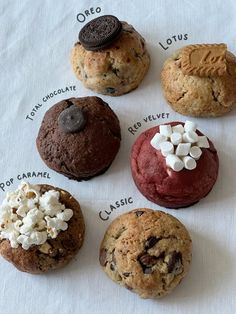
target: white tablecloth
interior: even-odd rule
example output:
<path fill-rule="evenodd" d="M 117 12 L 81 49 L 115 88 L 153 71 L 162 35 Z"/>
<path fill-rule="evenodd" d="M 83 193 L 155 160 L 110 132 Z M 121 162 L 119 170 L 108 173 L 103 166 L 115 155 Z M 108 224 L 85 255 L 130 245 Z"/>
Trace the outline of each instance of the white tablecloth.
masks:
<path fill-rule="evenodd" d="M 20 272 L 0 257 L 0 313 L 7 314 L 20 313 L 58 313 L 62 314 L 79 313 L 85 314 L 128 313 L 203 314 L 236 313 L 236 234 L 235 230 L 236 218 L 236 196 L 235 155 L 236 111 L 218 119 L 191 119 L 198 123 L 199 128 L 211 138 L 219 152 L 220 164 L 219 178 L 211 193 L 195 206 L 179 211 L 164 209 L 181 220 L 190 231 L 193 241 L 193 260 L 190 273 L 177 289 L 169 296 L 160 300 L 144 300 L 110 281 L 100 268 L 98 261 L 99 244 L 108 225 L 115 217 L 131 209 L 144 206 L 156 209 L 163 209 L 146 200 L 137 190 L 132 180 L 129 165 L 130 148 L 139 134 L 154 125 L 175 120 L 186 121 L 185 117 L 173 112 L 164 100 L 160 85 L 160 71 L 164 60 L 177 49 L 187 44 L 221 42 L 227 43 L 230 51 L 236 53 L 235 43 L 236 39 L 236 1 L 206 0 L 199 1 L 162 0 L 154 1 L 132 0 L 108 1 L 62 0 L 58 1 L 0 0 L 0 96 L 0 127 L 1 131 L 0 148 L 0 202 L 6 192 L 16 188 L 22 178 L 32 176 L 28 180 L 35 183 L 46 183 L 61 187 L 71 192 L 80 201 L 86 223 L 86 236 L 84 245 L 74 261 L 62 270 L 36 276 Z M 119 117 L 122 130 L 122 145 L 117 157 L 109 170 L 103 175 L 86 182 L 72 181 L 48 169 L 40 158 L 36 148 L 35 141 L 42 118 L 47 109 L 61 99 L 76 96 L 96 95 L 91 91 L 86 90 L 73 74 L 69 60 L 69 54 L 81 28 L 85 23 L 102 14 L 115 14 L 119 19 L 128 21 L 145 37 L 151 57 L 151 67 L 141 86 L 129 94 L 116 98 L 101 96 L 108 102 Z M 99 219 L 99 212 L 109 211 L 116 201 L 131 197 L 130 202 L 113 210 L 106 221 Z M 134 136 L 128 129 L 138 122 L 139 126 Z"/>

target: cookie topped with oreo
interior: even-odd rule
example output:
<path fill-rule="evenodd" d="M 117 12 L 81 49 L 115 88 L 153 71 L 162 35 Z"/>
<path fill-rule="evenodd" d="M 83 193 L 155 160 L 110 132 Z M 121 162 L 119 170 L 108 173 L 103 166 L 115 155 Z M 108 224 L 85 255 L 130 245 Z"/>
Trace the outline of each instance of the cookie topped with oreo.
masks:
<path fill-rule="evenodd" d="M 79 41 L 75 43 L 71 53 L 71 61 L 74 72 L 77 78 L 83 82 L 84 86 L 98 93 L 113 96 L 125 94 L 138 87 L 149 69 L 150 59 L 145 43 L 144 39 L 132 26 L 112 15 L 104 15 L 90 21 L 82 28 L 79 34 Z"/>
<path fill-rule="evenodd" d="M 79 34 L 79 40 L 84 48 L 92 51 L 102 49 L 106 47 L 114 41 L 119 36 L 121 32 L 122 26 L 121 22 L 114 16 L 110 15 L 105 15 L 92 20 L 87 23 L 81 30 Z"/>

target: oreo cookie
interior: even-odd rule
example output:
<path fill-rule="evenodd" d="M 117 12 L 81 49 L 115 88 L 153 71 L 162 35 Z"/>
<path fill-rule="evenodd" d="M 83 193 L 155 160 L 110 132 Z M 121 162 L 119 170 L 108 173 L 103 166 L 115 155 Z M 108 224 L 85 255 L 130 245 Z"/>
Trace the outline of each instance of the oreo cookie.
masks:
<path fill-rule="evenodd" d="M 74 105 L 72 105 L 61 112 L 58 118 L 58 124 L 61 129 L 66 133 L 71 133 L 78 132 L 83 130 L 85 126 L 87 121 L 86 117 L 84 113 L 78 106 Z"/>
<path fill-rule="evenodd" d="M 105 15 L 92 20 L 85 25 L 81 30 L 79 34 L 79 40 L 85 49 L 93 51 L 102 49 L 108 46 L 117 39 L 120 34 L 122 29 L 122 25 L 120 21 L 114 16 L 110 15 Z"/>

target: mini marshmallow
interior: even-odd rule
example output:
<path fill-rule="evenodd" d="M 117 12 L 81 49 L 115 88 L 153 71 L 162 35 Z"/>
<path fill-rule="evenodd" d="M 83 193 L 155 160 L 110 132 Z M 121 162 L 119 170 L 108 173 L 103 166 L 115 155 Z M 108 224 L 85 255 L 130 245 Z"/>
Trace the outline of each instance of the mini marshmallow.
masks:
<path fill-rule="evenodd" d="M 170 142 L 162 142 L 160 145 L 160 147 L 162 155 L 166 157 L 168 154 L 172 154 L 174 151 L 174 147 L 172 143 Z"/>
<path fill-rule="evenodd" d="M 196 143 L 198 140 L 198 136 L 196 132 L 192 131 L 187 131 L 189 132 L 185 132 L 183 135 L 183 141 L 187 143 Z"/>
<path fill-rule="evenodd" d="M 182 143 L 178 144 L 178 145 L 176 149 L 176 155 L 179 156 L 187 156 L 189 153 L 191 145 L 191 143 Z"/>
<path fill-rule="evenodd" d="M 185 132 L 194 131 L 196 131 L 196 124 L 194 122 L 190 121 L 187 120 L 184 125 L 184 128 Z"/>
<path fill-rule="evenodd" d="M 172 133 L 170 138 L 173 145 L 177 145 L 182 142 L 182 137 L 181 133 L 173 132 L 175 133 Z"/>
<path fill-rule="evenodd" d="M 173 154 L 169 154 L 166 158 L 166 164 L 175 171 L 177 172 L 181 171 L 184 167 L 184 164 L 182 160 L 177 156 Z"/>
<path fill-rule="evenodd" d="M 199 136 L 198 139 L 197 146 L 201 148 L 209 148 L 210 146 L 208 140 L 206 136 Z"/>
<path fill-rule="evenodd" d="M 172 131 L 174 134 L 174 132 L 183 134 L 185 130 L 184 129 L 183 125 L 179 124 L 177 125 L 172 127 Z"/>
<path fill-rule="evenodd" d="M 155 149 L 159 150 L 160 148 L 160 143 L 161 143 L 167 140 L 167 137 L 159 133 L 156 133 L 150 142 L 150 143 Z"/>
<path fill-rule="evenodd" d="M 192 146 L 190 149 L 190 156 L 196 160 L 198 160 L 202 154 L 202 150 L 197 146 Z"/>
<path fill-rule="evenodd" d="M 195 160 L 191 157 L 190 156 L 187 156 L 183 157 L 183 159 L 184 166 L 187 170 L 191 170 L 195 169 L 197 165 Z"/>
<path fill-rule="evenodd" d="M 160 125 L 159 130 L 160 134 L 161 134 L 167 137 L 170 137 L 172 133 L 172 129 L 171 125 Z"/>

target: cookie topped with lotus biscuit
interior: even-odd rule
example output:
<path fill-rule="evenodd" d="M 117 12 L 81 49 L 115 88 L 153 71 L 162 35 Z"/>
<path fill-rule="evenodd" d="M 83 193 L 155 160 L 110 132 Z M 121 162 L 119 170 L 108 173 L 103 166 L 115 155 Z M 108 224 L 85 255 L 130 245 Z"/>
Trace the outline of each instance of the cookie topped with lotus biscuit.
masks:
<path fill-rule="evenodd" d="M 165 98 L 173 109 L 177 112 L 187 116 L 206 117 L 217 117 L 229 112 L 236 106 L 236 58 L 232 53 L 227 50 L 227 45 L 222 43 L 220 44 L 198 44 L 186 46 L 179 50 L 166 60 L 163 66 L 161 74 L 161 80 Z"/>

